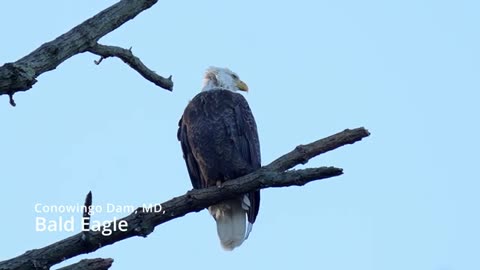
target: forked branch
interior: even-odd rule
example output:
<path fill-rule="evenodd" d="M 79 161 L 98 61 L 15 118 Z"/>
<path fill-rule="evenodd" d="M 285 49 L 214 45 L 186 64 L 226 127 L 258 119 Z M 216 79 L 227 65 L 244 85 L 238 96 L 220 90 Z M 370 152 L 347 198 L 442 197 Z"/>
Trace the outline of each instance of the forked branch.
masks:
<path fill-rule="evenodd" d="M 54 69 L 67 59 L 77 54 L 85 52 L 94 47 L 94 50 L 99 39 L 116 29 L 126 22 L 134 18 L 140 13 L 156 4 L 158 0 L 123 0 L 106 9 L 53 40 L 44 44 L 26 56 L 12 63 L 6 63 L 0 67 L 0 95 L 9 95 L 11 105 L 16 106 L 12 96 L 17 92 L 29 90 L 37 81 L 37 77 L 44 73 Z M 141 69 L 135 69 L 143 76 L 157 85 L 167 90 L 171 91 L 173 87 L 173 81 L 169 78 L 164 78 L 158 75 L 152 75 L 154 71 L 146 72 L 146 66 Z"/>
<path fill-rule="evenodd" d="M 225 182 L 221 188 L 215 187 L 189 191 L 184 195 L 172 199 L 161 204 L 161 211 L 156 212 L 151 209 L 138 208 L 135 212 L 117 221 L 117 223 L 126 221 L 128 225 L 127 231 L 115 230 L 108 236 L 102 234 L 102 229 L 77 234 L 43 248 L 29 251 L 17 257 L 0 263 L 0 270 L 13 269 L 46 269 L 66 259 L 94 251 L 103 247 L 134 236 L 141 236 L 145 237 L 153 231 L 156 226 L 192 212 L 197 212 L 221 201 L 255 190 L 273 187 L 283 187 L 295 185 L 303 185 L 312 181 L 333 177 L 343 174 L 342 169 L 333 167 L 324 167 L 295 170 L 286 170 L 299 164 L 303 163 L 320 154 L 330 151 L 339 147 L 359 141 L 363 138 L 369 136 L 369 132 L 364 127 L 351 130 L 346 130 L 331 136 L 306 145 L 299 146 L 289 153 L 284 155 L 273 162 L 248 175 Z"/>

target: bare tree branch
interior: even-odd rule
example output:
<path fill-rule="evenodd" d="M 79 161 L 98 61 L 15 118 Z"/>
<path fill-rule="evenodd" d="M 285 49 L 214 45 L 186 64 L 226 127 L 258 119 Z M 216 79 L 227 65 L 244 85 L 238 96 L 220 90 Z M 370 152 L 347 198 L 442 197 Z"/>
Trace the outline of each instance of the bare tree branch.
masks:
<path fill-rule="evenodd" d="M 214 187 L 189 191 L 184 195 L 172 199 L 161 204 L 161 212 L 151 208 L 147 209 L 139 208 L 133 213 L 99 230 L 80 233 L 40 249 L 32 250 L 12 259 L 0 262 L 0 270 L 13 269 L 26 269 L 47 268 L 69 258 L 94 251 L 102 247 L 133 236 L 141 236 L 145 237 L 153 231 L 155 227 L 170 220 L 181 217 L 188 213 L 200 211 L 213 204 L 254 190 L 272 187 L 283 187 L 295 185 L 303 185 L 312 181 L 342 175 L 342 169 L 331 167 L 324 167 L 285 171 L 283 170 L 305 162 L 317 155 L 360 140 L 370 134 L 364 127 L 351 130 L 347 130 L 310 144 L 299 146 L 294 150 L 271 163 L 250 174 L 224 183 L 222 187 Z M 128 226 L 127 231 L 115 230 L 108 236 L 102 234 L 102 230 L 118 226 L 120 222 L 126 222 Z"/>
<path fill-rule="evenodd" d="M 70 265 L 57 269 L 58 270 L 106 270 L 110 268 L 113 262 L 113 259 L 109 258 L 105 259 L 101 258 L 97 258 L 95 259 L 84 259 L 74 264 Z"/>
<path fill-rule="evenodd" d="M 69 58 L 77 54 L 87 51 L 90 47 L 95 45 L 100 38 L 111 32 L 126 22 L 132 19 L 140 13 L 154 5 L 159 0 L 138 0 L 134 1 L 126 0 L 122 0 L 75 27 L 66 33 L 49 42 L 45 43 L 35 50 L 26 56 L 13 63 L 7 63 L 0 67 L 0 95 L 6 94 L 10 96 L 10 105 L 15 106 L 13 96 L 16 92 L 29 90 L 37 81 L 37 77 L 43 73 L 54 69 L 64 61 Z M 167 77 L 160 81 L 157 77 L 156 84 L 161 87 L 168 90 L 172 90 L 173 86 L 173 82 Z"/>
<path fill-rule="evenodd" d="M 104 59 L 110 57 L 116 57 L 120 58 L 123 62 L 127 63 L 130 67 L 137 71 L 143 77 L 156 85 L 167 89 L 172 91 L 171 87 L 173 87 L 172 80 L 172 76 L 165 78 L 157 74 L 144 65 L 139 58 L 133 55 L 131 49 L 125 49 L 120 47 L 114 46 L 110 46 L 102 45 L 97 43 L 94 45 L 87 49 L 90 52 L 101 56 L 100 60 L 94 62 L 98 65 Z"/>
<path fill-rule="evenodd" d="M 300 145 L 287 154 L 280 157 L 267 166 L 268 169 L 277 171 L 281 171 L 289 169 L 299 164 L 306 164 L 311 158 L 326 152 L 330 151 L 347 144 L 352 144 L 371 134 L 364 127 L 351 130 L 347 129 L 341 132 L 305 145 Z"/>

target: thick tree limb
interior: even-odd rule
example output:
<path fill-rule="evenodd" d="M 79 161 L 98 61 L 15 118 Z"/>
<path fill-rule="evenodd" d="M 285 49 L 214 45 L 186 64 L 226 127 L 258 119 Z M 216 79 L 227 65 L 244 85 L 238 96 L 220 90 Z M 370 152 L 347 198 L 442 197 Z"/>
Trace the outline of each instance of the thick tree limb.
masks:
<path fill-rule="evenodd" d="M 142 76 L 146 79 L 158 86 L 165 88 L 164 86 L 168 87 L 165 89 L 172 90 L 173 85 L 172 82 L 172 76 L 165 78 L 157 74 L 145 66 L 138 57 L 134 56 L 131 49 L 125 49 L 120 47 L 114 46 L 109 46 L 103 45 L 96 43 L 96 44 L 88 48 L 88 51 L 95 54 L 101 56 L 100 60 L 94 62 L 98 65 L 104 59 L 110 57 L 117 57 L 127 64 L 136 71 Z"/>
<path fill-rule="evenodd" d="M 285 171 L 284 168 L 290 168 L 307 161 L 318 154 L 327 152 L 347 144 L 351 144 L 370 135 L 364 127 L 351 130 L 347 130 L 310 144 L 300 146 L 266 166 L 250 174 L 224 183 L 222 187 L 214 187 L 197 190 L 192 190 L 181 196 L 172 199 L 161 204 L 161 211 L 155 212 L 151 209 L 138 208 L 135 212 L 116 222 L 118 228 L 119 222 L 126 221 L 128 225 L 127 231 L 115 230 L 108 236 L 103 235 L 101 231 L 90 231 L 86 233 L 80 233 L 40 249 L 32 250 L 15 258 L 0 263 L 0 270 L 11 269 L 26 269 L 47 268 L 69 258 L 94 251 L 102 247 L 133 236 L 141 236 L 145 237 L 153 231 L 156 226 L 189 213 L 201 211 L 207 207 L 229 198 L 254 190 L 272 187 L 283 187 L 295 185 L 303 185 L 312 181 L 342 175 L 342 169 L 331 167 L 324 167 Z"/>
<path fill-rule="evenodd" d="M 77 263 L 70 265 L 57 269 L 58 270 L 106 270 L 110 268 L 113 262 L 113 259 L 109 258 L 105 259 L 101 258 L 98 258 L 94 259 L 84 259 L 80 261 Z"/>
<path fill-rule="evenodd" d="M 43 73 L 54 69 L 64 61 L 69 58 L 77 54 L 87 51 L 90 47 L 95 45 L 100 38 L 111 32 L 126 22 L 132 19 L 140 13 L 154 5 L 159 0 L 122 0 L 75 27 L 66 33 L 58 37 L 54 40 L 44 44 L 26 56 L 13 63 L 7 63 L 0 67 L 0 95 L 8 94 L 11 97 L 17 92 L 29 90 L 37 81 L 37 77 Z M 169 78 L 157 79 L 156 84 L 165 89 L 172 91 L 173 83 Z M 15 105 L 12 97 L 10 99 L 10 104 Z"/>

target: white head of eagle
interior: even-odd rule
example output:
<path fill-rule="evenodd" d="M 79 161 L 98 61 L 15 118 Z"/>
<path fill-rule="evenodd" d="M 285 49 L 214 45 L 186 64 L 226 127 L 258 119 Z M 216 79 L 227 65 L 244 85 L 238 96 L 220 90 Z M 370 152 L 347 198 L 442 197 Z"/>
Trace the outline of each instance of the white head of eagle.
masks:
<path fill-rule="evenodd" d="M 248 91 L 247 85 L 239 79 L 238 75 L 226 68 L 211 67 L 206 70 L 202 91 L 189 102 L 179 122 L 177 137 L 181 144 L 183 154 L 192 185 L 195 189 L 199 189 L 213 186 L 220 186 L 225 182 L 253 172 L 261 167 L 260 148 L 255 120 L 246 99 L 237 91 Z M 232 250 L 242 244 L 248 237 L 259 211 L 260 199 L 260 191 L 256 190 L 239 196 L 209 207 L 209 211 L 216 222 L 218 235 L 223 249 Z"/>
<path fill-rule="evenodd" d="M 227 68 L 210 67 L 206 70 L 204 78 L 202 91 L 208 91 L 214 89 L 223 89 L 233 91 L 243 91 L 248 92 L 248 86 L 242 81 L 240 79 L 238 75 Z"/>

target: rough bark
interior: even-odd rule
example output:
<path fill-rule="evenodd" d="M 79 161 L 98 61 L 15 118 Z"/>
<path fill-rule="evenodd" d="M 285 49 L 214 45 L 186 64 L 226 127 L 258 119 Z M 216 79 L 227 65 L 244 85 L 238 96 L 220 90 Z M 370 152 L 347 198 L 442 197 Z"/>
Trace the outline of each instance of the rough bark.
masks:
<path fill-rule="evenodd" d="M 101 258 L 98 258 L 94 259 L 84 259 L 76 263 L 57 269 L 58 270 L 106 270 L 110 268 L 113 262 L 113 259 L 109 258 L 105 259 Z"/>
<path fill-rule="evenodd" d="M 364 127 L 351 130 L 346 130 L 309 144 L 298 146 L 292 151 L 284 155 L 273 162 L 248 175 L 224 183 L 222 187 L 214 187 L 189 191 L 184 195 L 172 199 L 161 204 L 161 211 L 155 212 L 151 209 L 138 208 L 135 212 L 117 221 L 117 224 L 123 220 L 129 225 L 126 231 L 117 230 L 108 236 L 102 235 L 101 230 L 97 231 L 82 232 L 43 248 L 29 251 L 24 254 L 12 259 L 0 262 L 0 270 L 13 269 L 47 269 L 53 265 L 78 255 L 88 253 L 103 247 L 133 236 L 140 236 L 145 237 L 151 233 L 155 227 L 170 220 L 181 217 L 188 213 L 201 211 L 207 207 L 229 198 L 255 190 L 273 187 L 283 187 L 295 185 L 300 186 L 312 181 L 337 176 L 343 173 L 342 169 L 333 167 L 324 167 L 295 170 L 287 170 L 299 164 L 305 163 L 312 158 L 320 154 L 360 140 L 370 134 Z"/>
<path fill-rule="evenodd" d="M 52 41 L 45 43 L 31 53 L 15 62 L 7 63 L 0 67 L 0 95 L 6 94 L 10 96 L 10 105 L 15 106 L 13 96 L 16 92 L 29 90 L 37 81 L 37 77 L 43 73 L 53 70 L 63 62 L 74 55 L 88 51 L 92 51 L 98 54 L 98 46 L 97 41 L 102 37 L 111 32 L 126 22 L 132 19 L 140 13 L 154 5 L 158 0 L 122 0 L 75 27 Z M 143 76 L 148 80 L 163 88 L 171 91 L 173 88 L 173 82 L 170 77 L 166 78 L 157 75 L 142 64 L 138 58 L 136 58 L 135 64 L 130 66 L 138 71 Z M 135 69 L 142 65 L 143 69 Z"/>

